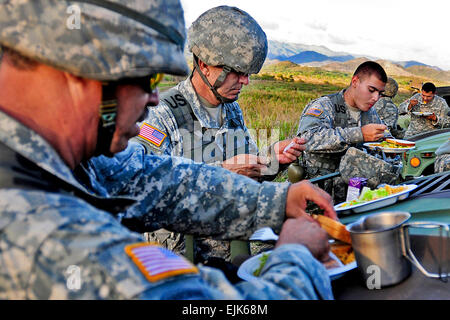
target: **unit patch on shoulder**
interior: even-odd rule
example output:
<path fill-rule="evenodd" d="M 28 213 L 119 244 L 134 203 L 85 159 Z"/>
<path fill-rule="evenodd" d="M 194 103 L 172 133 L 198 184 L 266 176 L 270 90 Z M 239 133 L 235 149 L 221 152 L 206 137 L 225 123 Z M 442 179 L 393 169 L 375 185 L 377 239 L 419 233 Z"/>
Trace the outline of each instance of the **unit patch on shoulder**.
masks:
<path fill-rule="evenodd" d="M 319 109 L 315 108 L 311 108 L 304 114 L 306 115 L 310 115 L 318 117 L 323 113 L 323 111 Z"/>
<path fill-rule="evenodd" d="M 196 267 L 186 259 L 154 243 L 135 243 L 137 244 L 132 244 L 125 247 L 125 252 L 129 255 L 133 262 L 137 265 L 139 269 L 150 282 L 155 282 L 176 275 L 194 273 L 198 273 L 198 268 Z"/>
<path fill-rule="evenodd" d="M 146 123 L 143 123 L 140 128 L 140 132 L 138 136 L 147 141 L 158 147 L 161 146 L 162 143 L 167 136 L 165 133 L 158 129 Z"/>

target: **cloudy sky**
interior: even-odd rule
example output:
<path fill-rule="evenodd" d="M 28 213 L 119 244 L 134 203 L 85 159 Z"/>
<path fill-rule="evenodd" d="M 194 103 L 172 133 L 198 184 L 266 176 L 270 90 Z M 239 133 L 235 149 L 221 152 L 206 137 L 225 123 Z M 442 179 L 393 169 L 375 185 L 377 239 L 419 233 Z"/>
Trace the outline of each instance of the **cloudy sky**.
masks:
<path fill-rule="evenodd" d="M 185 13 L 185 17 L 187 28 L 202 13 L 210 8 L 220 5 L 236 6 L 247 12 L 260 23 L 270 40 L 274 40 L 312 45 L 323 45 L 334 51 L 343 52 L 360 55 L 366 55 L 396 61 L 414 60 L 446 70 L 450 70 L 450 5 L 447 0 L 378 0 L 374 1 L 364 0 L 242 0 L 238 1 L 230 0 L 181 0 Z"/>

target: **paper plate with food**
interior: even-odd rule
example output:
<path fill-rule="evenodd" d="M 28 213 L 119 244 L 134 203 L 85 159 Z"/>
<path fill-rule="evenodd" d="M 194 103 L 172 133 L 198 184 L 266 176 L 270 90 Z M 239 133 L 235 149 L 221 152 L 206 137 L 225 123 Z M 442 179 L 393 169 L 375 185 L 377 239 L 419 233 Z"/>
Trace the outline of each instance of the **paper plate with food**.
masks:
<path fill-rule="evenodd" d="M 311 214 L 312 218 L 316 220 L 319 224 L 327 233 L 330 238 L 332 238 L 330 246 L 329 260 L 323 263 L 331 280 L 338 278 L 346 272 L 355 268 L 356 268 L 356 262 L 351 242 L 352 244 L 350 233 L 342 223 L 323 215 Z M 267 251 L 254 256 L 242 263 L 238 270 L 238 275 L 241 279 L 249 281 L 260 276 L 260 274 L 268 258 L 272 251 Z"/>
<path fill-rule="evenodd" d="M 424 116 L 422 117 L 430 116 L 434 113 L 431 112 L 413 112 L 411 113 L 417 116 Z"/>
<path fill-rule="evenodd" d="M 344 213 L 352 211 L 356 213 L 372 210 L 393 204 L 400 200 L 406 199 L 411 191 L 418 187 L 412 183 L 411 185 L 399 185 L 397 186 L 385 185 L 373 190 L 367 187 L 363 187 L 362 191 L 357 199 L 341 203 L 334 206 L 336 211 Z"/>
<path fill-rule="evenodd" d="M 329 254 L 331 259 L 323 263 L 331 280 L 336 279 L 341 276 L 346 272 L 356 268 L 356 263 L 354 253 L 351 245 L 339 241 L 330 245 L 331 249 Z M 248 281 L 258 278 L 266 262 L 272 251 L 270 250 L 254 256 L 242 263 L 237 272 L 238 276 L 242 279 Z"/>
<path fill-rule="evenodd" d="M 396 139 L 385 139 L 387 140 L 381 142 L 377 142 L 365 143 L 364 146 L 374 150 L 380 149 L 386 153 L 403 153 L 407 151 L 415 148 L 415 142 L 406 140 Z"/>

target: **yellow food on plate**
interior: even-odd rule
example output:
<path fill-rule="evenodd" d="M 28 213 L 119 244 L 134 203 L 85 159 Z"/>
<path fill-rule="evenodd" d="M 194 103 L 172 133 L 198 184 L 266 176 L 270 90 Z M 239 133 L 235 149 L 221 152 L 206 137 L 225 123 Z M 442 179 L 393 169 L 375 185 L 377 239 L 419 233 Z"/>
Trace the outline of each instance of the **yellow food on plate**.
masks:
<path fill-rule="evenodd" d="M 331 250 L 339 259 L 344 265 L 346 265 L 355 261 L 355 257 L 354 252 L 352 246 L 344 243 L 338 242 L 335 243 L 331 245 Z"/>

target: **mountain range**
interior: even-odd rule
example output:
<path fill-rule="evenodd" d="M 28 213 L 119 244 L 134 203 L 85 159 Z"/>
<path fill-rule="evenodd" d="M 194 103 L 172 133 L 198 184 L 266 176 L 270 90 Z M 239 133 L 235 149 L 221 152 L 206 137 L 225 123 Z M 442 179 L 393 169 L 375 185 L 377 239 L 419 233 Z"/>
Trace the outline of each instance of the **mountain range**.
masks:
<path fill-rule="evenodd" d="M 358 55 L 345 52 L 335 52 L 324 46 L 307 45 L 281 42 L 272 40 L 268 40 L 268 50 L 267 63 L 271 63 L 279 61 L 289 61 L 293 63 L 307 66 L 318 67 L 326 70 L 352 73 L 360 63 L 366 60 L 374 60 L 380 63 L 385 69 L 388 75 L 409 76 L 417 76 L 441 81 L 450 83 L 450 71 L 445 71 L 435 66 L 427 65 L 418 61 L 392 61 L 378 58 L 378 57 Z"/>

